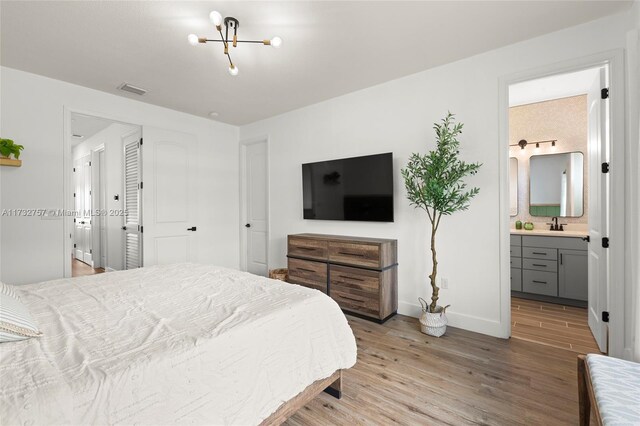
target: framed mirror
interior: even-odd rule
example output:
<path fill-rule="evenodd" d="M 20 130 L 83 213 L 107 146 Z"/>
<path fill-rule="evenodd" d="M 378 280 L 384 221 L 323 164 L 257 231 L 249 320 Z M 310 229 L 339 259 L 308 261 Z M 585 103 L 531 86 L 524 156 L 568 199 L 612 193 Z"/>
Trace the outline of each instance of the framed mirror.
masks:
<path fill-rule="evenodd" d="M 579 217 L 583 215 L 584 207 L 584 155 L 580 152 L 543 155 L 535 155 L 530 158 L 530 177 L 529 212 L 531 216 L 562 217 Z"/>
<path fill-rule="evenodd" d="M 518 161 L 516 157 L 510 157 L 509 162 L 510 184 L 510 190 L 509 194 L 510 198 L 510 216 L 516 216 L 518 213 Z"/>

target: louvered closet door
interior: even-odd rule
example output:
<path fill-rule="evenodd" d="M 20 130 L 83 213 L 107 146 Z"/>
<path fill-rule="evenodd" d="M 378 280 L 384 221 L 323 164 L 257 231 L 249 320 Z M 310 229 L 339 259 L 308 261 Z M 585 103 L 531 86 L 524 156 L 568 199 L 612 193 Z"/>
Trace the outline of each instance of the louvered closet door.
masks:
<path fill-rule="evenodd" d="M 124 208 L 126 212 L 124 223 L 124 265 L 125 269 L 134 269 L 142 266 L 142 253 L 141 190 L 140 186 L 141 180 L 141 153 L 139 136 L 138 133 L 124 140 Z"/>

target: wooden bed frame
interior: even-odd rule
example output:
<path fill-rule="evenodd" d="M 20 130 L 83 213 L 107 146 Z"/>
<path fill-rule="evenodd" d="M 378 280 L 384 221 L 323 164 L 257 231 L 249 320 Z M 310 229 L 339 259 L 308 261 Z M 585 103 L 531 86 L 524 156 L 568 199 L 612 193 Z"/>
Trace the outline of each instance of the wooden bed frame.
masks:
<path fill-rule="evenodd" d="M 602 420 L 595 398 L 589 369 L 585 355 L 578 355 L 577 363 L 578 375 L 579 407 L 580 426 L 590 426 L 590 421 L 591 409 L 593 408 L 597 425 L 603 425 Z"/>
<path fill-rule="evenodd" d="M 326 379 L 317 380 L 300 393 L 290 400 L 281 405 L 278 409 L 260 424 L 262 426 L 276 426 L 281 424 L 285 421 L 297 411 L 313 399 L 322 392 L 325 391 L 340 400 L 342 392 L 342 370 L 338 370 Z"/>

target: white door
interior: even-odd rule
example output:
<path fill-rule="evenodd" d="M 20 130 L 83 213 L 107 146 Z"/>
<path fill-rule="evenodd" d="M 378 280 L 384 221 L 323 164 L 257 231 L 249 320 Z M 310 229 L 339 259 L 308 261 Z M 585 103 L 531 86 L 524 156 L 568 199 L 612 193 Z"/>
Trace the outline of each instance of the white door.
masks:
<path fill-rule="evenodd" d="M 107 225 L 106 178 L 106 173 L 105 150 L 102 149 L 97 152 L 98 162 L 98 183 L 97 187 L 99 192 L 94 199 L 97 197 L 97 209 L 101 212 L 99 216 L 93 218 L 98 221 L 98 228 L 100 247 L 100 253 L 99 266 L 105 268 L 107 265 Z"/>
<path fill-rule="evenodd" d="M 75 258 L 92 266 L 92 247 L 91 222 L 92 218 L 91 213 L 92 206 L 91 201 L 91 155 L 86 155 L 76 161 L 74 173 L 76 186 L 75 199 L 76 214 L 75 221 L 75 234 L 76 238 L 75 247 Z"/>
<path fill-rule="evenodd" d="M 268 176 L 267 141 L 243 146 L 243 163 L 244 173 L 242 194 L 244 206 L 243 216 L 245 220 L 244 227 L 244 246 L 246 250 L 246 270 L 251 273 L 264 276 L 268 275 Z"/>
<path fill-rule="evenodd" d="M 197 143 L 194 135 L 157 128 L 144 126 L 143 131 L 142 160 L 143 184 L 142 196 L 143 202 L 143 221 L 144 225 L 143 252 L 144 265 L 166 264 L 197 261 L 197 240 L 198 230 L 196 220 L 198 211 L 197 186 Z M 218 200 L 220 204 L 226 200 Z M 209 260 L 215 263 L 215 258 Z"/>
<path fill-rule="evenodd" d="M 142 243 L 141 198 L 141 155 L 140 136 L 137 132 L 123 140 L 124 156 L 123 178 L 124 186 L 124 201 L 123 205 L 126 213 L 124 217 L 124 224 L 122 228 L 124 232 L 124 269 L 134 269 L 142 266 Z"/>
<path fill-rule="evenodd" d="M 608 219 L 609 203 L 609 175 L 602 172 L 602 163 L 609 162 L 608 101 L 601 98 L 601 89 L 607 87 L 606 69 L 602 68 L 598 76 L 595 80 L 587 96 L 588 110 L 589 191 L 589 235 L 590 239 L 588 257 L 588 323 L 601 351 L 607 352 L 607 326 L 602 320 L 602 312 L 607 311 L 608 301 L 608 250 L 604 248 L 602 239 L 609 235 Z"/>

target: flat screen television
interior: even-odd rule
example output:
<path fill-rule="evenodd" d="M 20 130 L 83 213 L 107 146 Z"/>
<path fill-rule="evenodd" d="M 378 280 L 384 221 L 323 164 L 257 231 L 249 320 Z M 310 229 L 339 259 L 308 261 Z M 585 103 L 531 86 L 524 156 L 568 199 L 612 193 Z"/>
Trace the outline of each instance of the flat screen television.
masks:
<path fill-rule="evenodd" d="M 303 211 L 304 219 L 354 221 L 394 222 L 393 199 L 393 158 L 392 153 L 381 154 L 302 164 L 303 188 Z"/>

